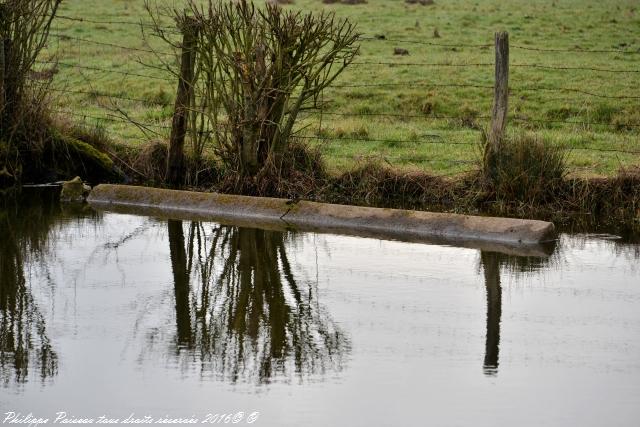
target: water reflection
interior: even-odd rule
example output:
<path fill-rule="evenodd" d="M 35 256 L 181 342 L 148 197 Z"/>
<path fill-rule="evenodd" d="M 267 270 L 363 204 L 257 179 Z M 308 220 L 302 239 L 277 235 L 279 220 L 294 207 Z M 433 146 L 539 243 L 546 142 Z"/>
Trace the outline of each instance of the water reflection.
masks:
<path fill-rule="evenodd" d="M 21 196 L 3 197 L 0 202 L 0 374 L 4 385 L 27 382 L 32 371 L 43 381 L 56 375 L 58 367 L 58 357 L 48 336 L 44 318 L 25 279 L 25 264 L 31 255 L 41 255 L 46 249 L 47 241 L 57 214 L 56 207 L 51 197 L 46 194 L 37 194 L 27 198 Z"/>
<path fill-rule="evenodd" d="M 481 261 L 483 268 L 487 298 L 487 311 L 485 355 L 483 368 L 486 375 L 493 376 L 497 374 L 499 359 L 500 327 L 502 307 L 500 273 L 500 265 L 499 254 L 488 252 L 481 252 Z"/>
<path fill-rule="evenodd" d="M 169 220 L 168 223 L 168 231 L 171 263 L 173 276 L 175 299 L 177 342 L 179 346 L 191 348 L 193 343 L 192 338 L 191 318 L 190 309 L 190 286 L 189 282 L 190 274 L 190 268 L 187 267 L 187 259 L 182 221 Z"/>
<path fill-rule="evenodd" d="M 176 221 L 152 221 L 163 229 L 166 223 L 171 270 L 171 287 L 162 289 L 160 294 L 171 298 L 170 303 L 158 305 L 159 315 L 146 317 L 153 324 L 149 338 L 141 340 L 143 348 L 163 357 L 170 353 L 171 363 L 199 370 L 203 376 L 215 376 L 229 383 L 264 383 L 294 379 L 307 380 L 340 371 L 352 351 L 349 338 L 320 303 L 316 283 L 308 279 L 292 260 L 298 237 L 290 233 Z M 51 233 L 87 212 L 62 212 L 53 194 L 0 199 L 0 379 L 5 385 L 53 378 L 58 372 L 60 339 L 51 335 L 45 321 L 49 316 L 51 306 L 43 297 L 50 288 L 52 296 L 55 290 L 47 275 L 38 273 L 31 283 L 27 269 L 52 261 L 56 254 L 46 251 L 50 241 L 55 242 L 63 233 Z M 590 262 L 599 267 L 595 254 L 576 259 L 576 249 L 598 247 L 594 253 L 614 254 L 616 259 L 640 259 L 638 241 L 603 235 L 562 236 L 561 247 L 547 257 L 519 257 L 481 251 L 480 260 L 486 295 L 486 340 L 482 365 L 485 376 L 496 376 L 499 370 L 502 311 L 502 287 L 507 287 L 513 277 L 535 275 L 544 271 L 556 271 L 579 261 L 581 269 Z M 113 222 L 118 230 L 128 231 L 126 236 L 113 243 L 100 244 L 100 248 L 115 249 L 127 242 L 154 242 L 146 224 L 130 233 L 125 223 Z M 161 234 L 162 246 L 158 256 L 165 261 L 166 241 Z M 637 268 L 637 262 L 623 263 L 626 269 Z M 90 256 L 85 268 L 96 266 L 96 262 Z M 170 338 L 161 342 L 155 339 L 159 333 Z M 149 272 L 161 264 L 145 264 Z M 163 271 L 157 275 L 164 281 L 169 276 Z M 160 324 L 163 318 L 171 321 L 168 327 Z M 96 273 L 88 269 L 87 276 L 94 277 Z M 395 279 L 397 271 L 387 273 Z M 148 262 L 156 263 L 157 259 L 150 257 Z M 137 253 L 135 247 L 127 254 Z"/>
<path fill-rule="evenodd" d="M 350 351 L 350 340 L 318 302 L 316 283 L 299 280 L 287 255 L 287 244 L 294 237 L 288 233 L 273 231 L 220 226 L 212 226 L 208 234 L 203 224 L 190 222 L 187 239 L 182 221 L 168 221 L 170 253 L 174 282 L 176 325 L 176 355 L 200 361 L 204 375 L 210 372 L 232 383 L 241 382 L 267 383 L 277 378 L 289 380 L 295 377 L 301 379 L 341 370 L 346 356 Z"/>
<path fill-rule="evenodd" d="M 485 353 L 483 369 L 486 376 L 496 376 L 498 372 L 500 343 L 500 334 L 502 310 L 502 297 L 501 270 L 516 276 L 523 274 L 528 274 L 537 272 L 561 262 L 560 252 L 555 245 L 548 247 L 549 257 L 531 257 L 513 256 L 494 252 L 480 251 L 480 261 L 484 277 L 487 301 L 486 332 Z"/>

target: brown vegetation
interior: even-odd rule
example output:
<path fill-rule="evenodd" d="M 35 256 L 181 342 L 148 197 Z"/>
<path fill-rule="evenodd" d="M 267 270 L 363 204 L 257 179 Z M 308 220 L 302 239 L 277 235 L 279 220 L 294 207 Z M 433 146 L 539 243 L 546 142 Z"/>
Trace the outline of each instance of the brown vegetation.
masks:
<path fill-rule="evenodd" d="M 2 43 L 0 54 L 2 69 L 0 76 L 0 168 L 2 185 L 11 185 L 22 182 L 49 181 L 81 175 L 96 181 L 102 181 L 117 178 L 118 174 L 110 158 L 89 143 L 74 135 L 69 127 L 63 126 L 51 112 L 49 84 L 52 78 L 57 72 L 57 67 L 39 71 L 32 70 L 36 60 L 46 45 L 51 25 L 62 0 L 37 0 L 31 1 L 9 0 L 0 4 L 0 39 Z"/>
<path fill-rule="evenodd" d="M 438 176 L 416 171 L 399 171 L 377 160 L 366 160 L 352 170 L 336 175 L 327 172 L 319 150 L 294 141 L 284 172 L 265 175 L 261 180 L 244 179 L 219 167 L 202 178 L 192 189 L 227 193 L 309 200 L 332 203 L 394 208 L 542 219 L 554 221 L 557 225 L 604 226 L 624 226 L 634 230 L 640 229 L 640 168 L 622 170 L 615 178 L 568 178 L 555 161 L 539 163 L 535 166 L 517 162 L 509 168 L 528 171 L 529 177 L 520 176 L 506 182 L 492 182 L 488 180 L 481 160 L 475 170 L 455 176 Z M 145 148 L 145 153 L 130 162 L 153 178 L 155 172 L 156 180 L 140 180 L 142 184 L 159 184 L 167 149 L 164 144 L 156 143 Z M 553 165 L 551 172 L 540 165 Z M 534 150 L 543 150 L 534 141 Z M 515 140 L 525 142 L 531 139 L 522 138 Z M 523 147 L 513 148 L 517 154 Z M 545 154 L 538 155 L 544 160 Z"/>
<path fill-rule="evenodd" d="M 491 149 L 487 140 L 484 144 L 484 152 L 482 168 L 487 189 L 492 193 L 491 197 L 500 202 L 517 203 L 536 205 L 548 202 L 554 195 L 558 187 L 562 186 L 567 171 L 565 150 L 551 145 L 537 136 L 517 135 L 503 140 L 498 151 Z"/>

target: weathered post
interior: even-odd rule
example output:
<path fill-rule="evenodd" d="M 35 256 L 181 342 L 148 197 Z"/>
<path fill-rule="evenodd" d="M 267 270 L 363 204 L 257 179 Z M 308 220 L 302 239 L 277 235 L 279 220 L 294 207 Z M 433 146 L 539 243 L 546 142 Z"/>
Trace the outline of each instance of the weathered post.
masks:
<path fill-rule="evenodd" d="M 498 32 L 495 36 L 495 76 L 494 99 L 489 137 L 489 142 L 492 151 L 497 152 L 503 137 L 506 125 L 508 109 L 508 91 L 509 69 L 509 41 L 507 32 Z"/>
<path fill-rule="evenodd" d="M 190 103 L 193 93 L 195 58 L 195 51 L 197 40 L 197 26 L 194 19 L 187 17 L 185 14 L 181 30 L 183 34 L 183 38 L 181 58 L 181 67 L 171 131 L 169 143 L 168 152 L 166 183 L 172 187 L 179 187 L 184 183 L 185 175 L 185 166 L 184 145 L 187 129 L 187 122 Z"/>

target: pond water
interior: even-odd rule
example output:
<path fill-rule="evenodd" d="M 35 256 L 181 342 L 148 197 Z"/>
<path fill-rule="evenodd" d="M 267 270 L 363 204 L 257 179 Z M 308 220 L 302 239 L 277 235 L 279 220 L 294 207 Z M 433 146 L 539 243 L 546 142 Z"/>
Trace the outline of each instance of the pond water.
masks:
<path fill-rule="evenodd" d="M 507 426 L 628 426 L 640 424 L 640 245 L 605 235 L 563 235 L 548 258 L 523 258 L 475 250 L 321 234 L 300 234 L 99 212 L 87 208 L 60 208 L 46 192 L 1 201 L 0 214 L 0 416 L 49 418 L 49 422 L 79 419 L 160 420 L 182 418 L 215 421 L 266 426 Z M 215 414 L 233 414 L 233 418 L 215 418 Z"/>

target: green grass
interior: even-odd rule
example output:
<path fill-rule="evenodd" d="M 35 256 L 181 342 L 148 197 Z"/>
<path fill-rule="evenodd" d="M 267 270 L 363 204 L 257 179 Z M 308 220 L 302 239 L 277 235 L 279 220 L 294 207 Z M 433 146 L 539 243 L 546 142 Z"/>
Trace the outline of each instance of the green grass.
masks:
<path fill-rule="evenodd" d="M 435 6 L 407 5 L 401 0 L 373 0 L 361 5 L 325 5 L 319 0 L 297 0 L 290 8 L 317 11 L 334 11 L 338 16 L 352 19 L 365 36 L 385 35 L 386 40 L 363 40 L 357 62 L 390 63 L 394 65 L 353 65 L 339 79 L 335 85 L 399 84 L 372 88 L 338 87 L 327 90 L 323 100 L 331 102 L 320 122 L 318 115 L 306 116 L 299 125 L 308 134 L 320 134 L 328 138 L 314 143 L 321 144 L 331 170 L 342 171 L 367 158 L 379 158 L 398 168 L 422 170 L 447 175 L 467 170 L 478 157 L 481 128 L 487 128 L 487 119 L 471 119 L 490 115 L 493 89 L 482 88 L 425 86 L 456 84 L 493 86 L 493 67 L 434 67 L 402 65 L 409 63 L 493 63 L 493 48 L 435 46 L 389 40 L 410 40 L 451 45 L 470 44 L 492 44 L 494 31 L 509 30 L 511 43 L 511 64 L 539 64 L 553 66 L 640 70 L 640 11 L 633 0 L 509 0 L 436 0 Z M 511 67 L 510 118 L 539 120 L 543 122 L 509 121 L 510 131 L 533 131 L 557 145 L 574 148 L 567 159 L 573 176 L 611 176 L 621 167 L 640 163 L 640 155 L 615 152 L 590 151 L 585 148 L 640 151 L 639 127 L 623 128 L 625 123 L 640 125 L 640 99 L 606 99 L 573 92 L 522 90 L 527 87 L 572 88 L 610 96 L 640 96 L 639 73 L 615 73 Z M 116 141 L 132 145 L 148 139 L 166 137 L 170 123 L 175 83 L 143 77 L 109 74 L 61 66 L 53 84 L 58 88 L 93 93 L 87 94 L 55 94 L 59 108 L 75 112 L 74 120 L 83 120 L 81 115 L 106 117 L 119 108 L 138 121 L 157 125 L 146 135 L 133 125 L 86 118 L 88 124 L 102 124 Z M 51 39 L 48 54 L 56 53 L 61 62 L 159 77 L 169 77 L 163 72 L 140 63 L 159 64 L 152 54 L 78 42 L 74 39 Z M 69 0 L 63 3 L 61 15 L 106 21 L 144 21 L 143 0 Z M 53 33 L 145 49 L 139 26 L 109 25 L 59 19 Z M 553 49 L 623 50 L 628 53 L 539 52 L 515 48 L 515 45 Z M 551 121 L 606 122 L 612 126 L 545 123 Z M 100 92 L 113 93 L 139 101 L 114 100 L 94 95 Z M 410 56 L 393 56 L 394 47 L 409 49 Z M 467 120 L 437 119 L 433 116 L 463 117 Z M 441 38 L 433 38 L 436 27 Z"/>

